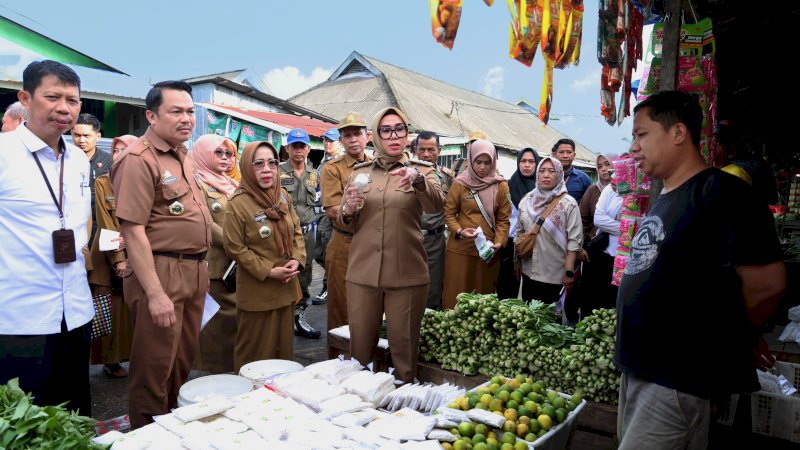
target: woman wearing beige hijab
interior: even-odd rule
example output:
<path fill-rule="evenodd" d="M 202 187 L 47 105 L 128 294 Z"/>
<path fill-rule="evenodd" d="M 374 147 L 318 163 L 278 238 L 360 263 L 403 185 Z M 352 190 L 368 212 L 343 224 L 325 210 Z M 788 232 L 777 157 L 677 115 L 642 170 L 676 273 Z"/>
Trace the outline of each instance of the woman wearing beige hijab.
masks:
<path fill-rule="evenodd" d="M 229 201 L 225 214 L 223 237 L 225 252 L 238 263 L 236 279 L 236 299 L 238 326 L 234 355 L 234 365 L 237 372 L 243 365 L 255 361 L 269 359 L 293 359 L 293 337 L 294 304 L 300 299 L 301 293 L 297 275 L 306 256 L 306 251 L 300 221 L 291 204 L 291 197 L 280 186 L 278 174 L 278 153 L 270 142 L 259 141 L 250 143 L 245 147 L 241 160 L 242 183 Z"/>
<path fill-rule="evenodd" d="M 445 271 L 442 304 L 444 309 L 451 309 L 456 305 L 458 293 L 473 292 L 488 294 L 495 292 L 500 265 L 497 252 L 490 261 L 486 262 L 479 256 L 475 243 L 478 227 L 482 230 L 487 240 L 492 241 L 495 253 L 508 242 L 511 210 L 510 192 L 507 182 L 500 176 L 496 174 L 496 150 L 491 142 L 484 140 L 476 140 L 469 148 L 469 163 L 467 170 L 458 175 L 450 189 L 444 211 L 445 222 L 449 231 L 449 235 L 445 259 Z"/>
<path fill-rule="evenodd" d="M 212 244 L 208 252 L 207 258 L 210 283 L 209 293 L 220 306 L 219 310 L 200 332 L 200 344 L 193 368 L 214 373 L 231 372 L 234 368 L 233 351 L 237 327 L 235 294 L 226 285 L 222 279 L 231 262 L 223 247 L 223 224 L 229 198 L 239 186 L 239 183 L 229 177 L 226 173 L 228 166 L 236 160 L 236 148 L 232 141 L 222 136 L 208 134 L 200 137 L 194 144 L 190 153 L 212 220 L 211 226 Z"/>
<path fill-rule="evenodd" d="M 378 340 L 382 319 L 385 312 L 389 344 L 396 377 L 405 382 L 412 382 L 415 376 L 421 321 L 425 306 L 429 276 L 420 223 L 421 212 L 441 211 L 444 197 L 430 163 L 409 159 L 404 152 L 408 138 L 408 121 L 399 109 L 391 107 L 379 112 L 373 123 L 375 160 L 355 165 L 337 217 L 337 228 L 353 233 L 346 279 L 348 317 L 350 330 L 350 354 L 363 364 L 368 364 Z"/>

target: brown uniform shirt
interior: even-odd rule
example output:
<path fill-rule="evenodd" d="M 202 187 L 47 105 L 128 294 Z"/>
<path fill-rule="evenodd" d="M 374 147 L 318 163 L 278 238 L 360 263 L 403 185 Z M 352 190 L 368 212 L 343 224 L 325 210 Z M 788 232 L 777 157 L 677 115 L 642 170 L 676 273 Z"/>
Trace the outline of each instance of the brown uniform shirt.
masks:
<path fill-rule="evenodd" d="M 316 218 L 316 214 L 314 210 L 317 202 L 317 196 L 319 180 L 316 171 L 306 163 L 302 177 L 298 178 L 290 162 L 287 161 L 279 165 L 281 187 L 285 189 L 290 195 L 295 208 L 302 225 L 307 225 L 313 222 Z"/>
<path fill-rule="evenodd" d="M 340 210 L 336 226 L 354 234 L 350 250 L 350 255 L 346 281 L 376 287 L 407 287 L 427 284 L 429 280 L 427 260 L 420 228 L 420 216 L 422 212 L 434 212 L 442 209 L 444 195 L 434 174 L 433 167 L 428 164 L 416 161 L 412 162 L 412 166 L 418 168 L 425 177 L 426 189 L 419 192 L 410 186 L 400 190 L 397 185 L 401 177 L 388 175 L 390 171 L 402 167 L 401 162 L 409 162 L 406 157 L 387 170 L 376 162 L 360 164 L 354 168 L 351 178 L 361 173 L 370 174 L 371 181 L 364 190 L 365 200 L 364 207 L 352 217 L 349 224 L 345 223 Z"/>
<path fill-rule="evenodd" d="M 111 178 L 117 198 L 117 217 L 144 226 L 152 250 L 188 254 L 195 254 L 207 251 L 211 243 L 211 218 L 201 189 L 197 181 L 192 160 L 187 157 L 187 149 L 182 145 L 172 148 L 149 128 L 144 135 L 127 148 L 112 167 Z M 183 207 L 183 211 L 177 214 L 170 213 L 170 205 Z"/>
<path fill-rule="evenodd" d="M 276 237 L 277 225 L 264 214 L 262 209 L 248 194 L 238 191 L 229 200 L 225 215 L 223 237 L 225 252 L 238 263 L 236 283 L 237 308 L 247 311 L 268 311 L 287 306 L 301 297 L 299 282 L 296 277 L 287 284 L 267 276 L 273 267 L 284 265 L 290 258 L 278 254 Z M 291 259 L 295 259 L 303 263 L 306 259 L 306 250 L 299 218 L 292 205 L 291 198 L 286 192 L 281 192 L 289 206 L 289 226 L 293 233 L 293 247 L 291 253 Z M 262 238 L 259 231 L 263 224 L 271 229 L 269 236 Z"/>
<path fill-rule="evenodd" d="M 94 188 L 96 200 L 95 216 L 97 223 L 97 230 L 90 251 L 93 268 L 89 274 L 89 283 L 101 286 L 112 286 L 114 265 L 125 260 L 125 251 L 110 251 L 100 252 L 99 247 L 99 230 L 103 228 L 114 231 L 120 231 L 119 221 L 116 216 L 116 198 L 113 192 L 110 179 L 106 174 L 95 179 Z"/>
<path fill-rule="evenodd" d="M 340 205 L 350 176 L 353 170 L 353 166 L 359 162 L 346 153 L 344 153 L 327 162 L 323 168 L 321 179 L 322 207 L 326 208 Z M 364 154 L 364 161 L 370 161 L 371 159 L 368 155 Z"/>
<path fill-rule="evenodd" d="M 427 230 L 433 230 L 445 225 L 444 218 L 443 207 L 435 213 L 423 213 L 421 219 L 421 228 Z M 447 193 L 452 182 L 452 171 L 444 167 L 436 166 L 433 169 L 434 174 L 446 198 Z"/>
<path fill-rule="evenodd" d="M 201 181 L 198 181 L 201 187 L 209 210 L 212 218 L 211 229 L 212 242 L 207 256 L 209 277 L 211 279 L 221 279 L 231 262 L 231 260 L 224 251 L 223 242 L 223 227 L 228 200 L 227 195 L 218 191 L 211 186 Z"/>
<path fill-rule="evenodd" d="M 506 181 L 501 181 L 498 186 L 495 202 L 494 214 L 495 218 L 495 232 L 489 227 L 469 189 L 458 183 L 452 183 L 444 210 L 445 221 L 450 232 L 447 249 L 455 253 L 473 256 L 479 256 L 473 239 L 456 239 L 457 229 L 481 227 L 487 239 L 505 246 L 508 240 L 511 210 L 510 192 Z"/>

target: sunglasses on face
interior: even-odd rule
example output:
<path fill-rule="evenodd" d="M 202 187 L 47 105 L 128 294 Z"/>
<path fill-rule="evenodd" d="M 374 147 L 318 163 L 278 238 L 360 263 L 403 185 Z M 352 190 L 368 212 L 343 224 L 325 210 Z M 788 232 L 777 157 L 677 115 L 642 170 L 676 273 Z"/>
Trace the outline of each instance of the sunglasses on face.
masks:
<path fill-rule="evenodd" d="M 279 163 L 280 162 L 276 159 L 272 159 L 264 160 L 258 159 L 260 160 L 254 160 L 252 164 L 255 169 L 258 170 L 262 170 L 267 164 L 271 169 L 275 169 L 278 167 Z"/>
<path fill-rule="evenodd" d="M 224 158 L 231 159 L 234 155 L 232 151 L 224 151 L 222 150 L 218 149 L 214 151 L 214 155 L 219 158 Z"/>
<path fill-rule="evenodd" d="M 382 126 L 378 127 L 379 136 L 383 139 L 391 139 L 393 133 L 397 138 L 401 138 L 407 136 L 408 132 L 407 126 L 402 124 L 398 125 L 393 128 L 389 126 Z"/>

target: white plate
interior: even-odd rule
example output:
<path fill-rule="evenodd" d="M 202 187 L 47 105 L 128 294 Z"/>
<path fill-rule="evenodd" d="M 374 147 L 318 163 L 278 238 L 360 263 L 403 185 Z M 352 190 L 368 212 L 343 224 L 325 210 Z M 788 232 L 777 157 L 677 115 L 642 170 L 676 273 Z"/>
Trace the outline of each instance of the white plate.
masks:
<path fill-rule="evenodd" d="M 239 374 L 244 377 L 252 381 L 264 380 L 275 376 L 276 375 L 294 372 L 302 370 L 303 366 L 299 363 L 293 361 L 280 359 L 272 359 L 268 360 L 255 361 L 247 364 L 241 367 Z"/>
<path fill-rule="evenodd" d="M 202 400 L 211 395 L 219 395 L 228 398 L 234 397 L 251 391 L 253 387 L 252 382 L 246 378 L 237 375 L 225 374 L 217 374 L 197 378 L 185 383 L 180 389 L 179 394 L 179 398 L 185 400 L 189 404 Z"/>

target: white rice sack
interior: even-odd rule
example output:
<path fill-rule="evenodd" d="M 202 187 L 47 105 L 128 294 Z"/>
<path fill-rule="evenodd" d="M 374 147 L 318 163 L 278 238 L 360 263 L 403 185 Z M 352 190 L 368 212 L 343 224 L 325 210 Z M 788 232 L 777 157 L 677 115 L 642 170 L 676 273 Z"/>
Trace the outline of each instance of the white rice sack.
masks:
<path fill-rule="evenodd" d="M 185 422 L 189 422 L 214 415 L 222 412 L 233 407 L 234 403 L 223 396 L 210 396 L 204 401 L 196 403 L 175 409 L 173 413 L 177 418 Z"/>
<path fill-rule="evenodd" d="M 454 442 L 457 440 L 456 436 L 449 431 L 442 429 L 435 428 L 427 435 L 428 439 L 443 442 Z"/>
<path fill-rule="evenodd" d="M 377 416 L 377 411 L 373 409 L 366 409 L 360 411 L 348 413 L 335 417 L 330 421 L 333 423 L 341 427 L 346 428 L 357 426 L 362 426 L 372 421 Z"/>
<path fill-rule="evenodd" d="M 161 415 L 153 417 L 155 423 L 160 425 L 172 433 L 177 435 L 182 438 L 192 434 L 205 433 L 205 426 L 203 423 L 195 421 L 187 423 L 177 418 L 174 414 L 170 413 L 170 414 Z"/>
<path fill-rule="evenodd" d="M 497 415 L 485 410 L 477 409 L 472 409 L 467 412 L 467 416 L 471 421 L 483 423 L 487 425 L 491 426 L 495 428 L 501 428 L 505 421 L 506 420 L 504 416 Z"/>
<path fill-rule="evenodd" d="M 140 428 L 129 432 L 115 440 L 112 446 L 112 450 L 136 450 L 152 448 L 157 448 L 166 450 L 181 449 L 181 438 L 175 434 L 170 432 L 160 425 L 156 423 L 152 423 Z"/>

